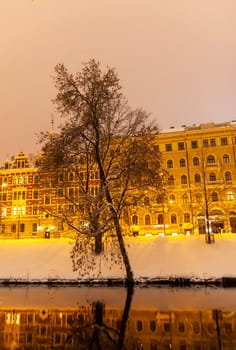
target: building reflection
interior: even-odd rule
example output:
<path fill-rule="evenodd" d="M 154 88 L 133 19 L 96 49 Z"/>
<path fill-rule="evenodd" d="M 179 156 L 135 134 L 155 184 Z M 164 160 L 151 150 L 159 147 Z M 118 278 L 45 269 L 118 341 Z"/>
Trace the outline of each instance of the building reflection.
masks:
<path fill-rule="evenodd" d="M 18 307 L 13 309 L 9 308 L 0 310 L 0 349 L 38 349 L 42 350 L 57 349 L 114 349 L 118 338 L 122 319 L 123 309 L 111 307 L 98 301 L 90 304 L 79 305 L 74 308 L 38 308 L 27 309 Z M 131 309 L 128 317 L 125 344 L 125 349 L 165 350 L 169 349 L 184 350 L 207 350 L 236 349 L 236 312 L 216 310 L 161 310 L 151 309 L 147 310 Z"/>

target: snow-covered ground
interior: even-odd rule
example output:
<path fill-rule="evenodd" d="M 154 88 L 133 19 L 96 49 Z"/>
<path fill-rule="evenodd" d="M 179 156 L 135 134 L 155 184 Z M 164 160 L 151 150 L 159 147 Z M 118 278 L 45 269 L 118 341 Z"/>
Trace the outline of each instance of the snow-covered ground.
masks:
<path fill-rule="evenodd" d="M 206 244 L 204 236 L 187 236 L 169 237 L 133 237 L 125 238 L 127 249 L 129 255 L 135 278 L 138 280 L 149 278 L 172 278 L 211 279 L 218 279 L 224 277 L 236 277 L 236 234 L 223 235 L 215 235 L 215 244 Z M 80 271 L 73 272 L 70 254 L 73 245 L 73 241 L 68 239 L 62 239 L 0 240 L 0 280 L 20 280 L 33 281 L 37 280 L 42 281 L 55 280 L 72 280 L 81 279 Z M 92 274 L 88 274 L 83 278 L 95 278 L 98 276 L 103 279 L 112 278 L 121 278 L 125 277 L 125 270 L 118 264 L 113 264 L 111 270 L 101 257 L 97 257 L 96 269 Z"/>

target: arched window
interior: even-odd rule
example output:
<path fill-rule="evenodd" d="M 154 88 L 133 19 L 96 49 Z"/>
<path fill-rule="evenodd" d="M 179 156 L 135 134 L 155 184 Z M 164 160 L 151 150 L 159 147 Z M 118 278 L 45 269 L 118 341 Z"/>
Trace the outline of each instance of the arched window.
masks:
<path fill-rule="evenodd" d="M 212 195 L 212 200 L 213 202 L 217 202 L 218 200 L 218 196 L 217 192 L 213 192 Z"/>
<path fill-rule="evenodd" d="M 168 179 L 168 185 L 174 185 L 174 176 L 172 175 L 170 175 Z"/>
<path fill-rule="evenodd" d="M 186 163 L 185 159 L 180 159 L 179 163 L 180 167 L 186 167 Z"/>
<path fill-rule="evenodd" d="M 197 193 L 196 195 L 196 199 L 197 203 L 201 203 L 202 199 L 202 194 L 201 193 Z"/>
<path fill-rule="evenodd" d="M 209 155 L 207 158 L 207 164 L 215 164 L 215 157 L 213 155 Z"/>
<path fill-rule="evenodd" d="M 167 160 L 167 168 L 173 168 L 173 161 L 171 160 Z"/>
<path fill-rule="evenodd" d="M 176 224 L 177 223 L 177 219 L 176 214 L 171 214 L 171 224 Z"/>
<path fill-rule="evenodd" d="M 173 194 L 171 194 L 169 198 L 169 200 L 170 204 L 174 203 L 176 198 L 175 199 L 175 195 Z"/>
<path fill-rule="evenodd" d="M 195 183 L 201 183 L 201 178 L 200 174 L 196 174 L 195 173 L 194 178 Z"/>
<path fill-rule="evenodd" d="M 71 173 L 69 175 L 69 181 L 73 181 L 74 179 L 74 175 L 75 174 Z"/>
<path fill-rule="evenodd" d="M 184 213 L 184 223 L 190 223 L 190 214 L 188 213 Z"/>
<path fill-rule="evenodd" d="M 199 158 L 198 157 L 194 157 L 193 160 L 193 165 L 195 166 L 199 166 L 200 162 L 199 163 Z"/>
<path fill-rule="evenodd" d="M 161 225 L 164 223 L 163 214 L 158 214 L 158 224 Z"/>
<path fill-rule="evenodd" d="M 145 215 L 145 225 L 151 225 L 150 215 Z"/>
<path fill-rule="evenodd" d="M 215 173 L 210 173 L 209 178 L 210 182 L 215 182 L 216 181 L 216 177 Z"/>
<path fill-rule="evenodd" d="M 137 215 L 133 215 L 132 220 L 132 224 L 134 225 L 138 225 L 138 216 Z"/>
<path fill-rule="evenodd" d="M 231 173 L 232 172 L 229 171 L 225 172 L 225 181 L 228 182 L 232 181 L 232 178 Z"/>
<path fill-rule="evenodd" d="M 181 184 L 187 184 L 187 176 L 186 175 L 182 175 L 181 178 Z"/>
<path fill-rule="evenodd" d="M 184 194 L 182 198 L 183 200 L 184 205 L 185 204 L 188 203 L 188 195 L 186 194 Z"/>
<path fill-rule="evenodd" d="M 223 163 L 226 164 L 230 163 L 229 155 L 225 154 L 223 156 Z"/>
<path fill-rule="evenodd" d="M 149 197 L 144 197 L 144 205 L 148 206 L 150 203 Z"/>

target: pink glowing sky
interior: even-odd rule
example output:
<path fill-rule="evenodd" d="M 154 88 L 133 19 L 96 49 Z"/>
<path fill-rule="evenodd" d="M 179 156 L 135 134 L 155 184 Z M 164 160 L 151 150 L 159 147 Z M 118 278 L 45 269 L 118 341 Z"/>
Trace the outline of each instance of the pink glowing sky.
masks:
<path fill-rule="evenodd" d="M 85 62 L 92 58 L 99 60 L 104 66 L 108 65 L 116 68 L 126 95 L 132 107 L 143 107 L 157 120 L 160 128 L 211 121 L 220 122 L 236 119 L 236 0 L 230 0 L 56 0 L 0 0 L 0 110 L 1 122 L 0 155 L 1 160 L 22 150 L 26 153 L 32 153 L 38 150 L 36 132 L 50 129 L 51 114 L 54 114 L 55 124 L 59 123 L 59 118 L 51 101 L 55 94 L 52 78 L 54 67 L 58 62 L 63 62 L 73 73 L 81 69 L 81 62 Z"/>

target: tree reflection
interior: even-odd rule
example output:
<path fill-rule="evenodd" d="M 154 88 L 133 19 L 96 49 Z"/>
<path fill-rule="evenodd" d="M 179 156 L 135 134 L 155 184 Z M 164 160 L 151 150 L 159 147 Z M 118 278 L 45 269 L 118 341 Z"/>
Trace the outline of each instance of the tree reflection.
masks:
<path fill-rule="evenodd" d="M 133 285 L 128 285 L 126 291 L 126 299 L 123 311 L 122 316 L 116 323 L 116 326 L 110 326 L 104 321 L 105 309 L 105 304 L 98 300 L 87 306 L 81 308 L 82 313 L 75 317 L 70 320 L 71 329 L 64 344 L 71 344 L 72 340 L 77 350 L 95 350 L 110 349 L 125 350 L 125 339 L 127 324 L 131 307 L 133 294 Z"/>

